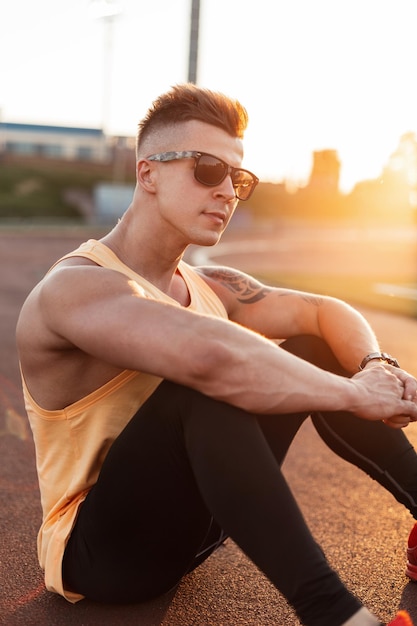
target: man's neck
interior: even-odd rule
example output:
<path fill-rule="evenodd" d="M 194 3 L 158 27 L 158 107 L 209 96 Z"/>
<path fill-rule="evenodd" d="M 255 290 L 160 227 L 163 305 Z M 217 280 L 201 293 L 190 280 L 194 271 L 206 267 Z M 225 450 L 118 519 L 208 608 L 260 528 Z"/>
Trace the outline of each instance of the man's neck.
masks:
<path fill-rule="evenodd" d="M 101 242 L 112 250 L 120 260 L 138 274 L 153 284 L 159 289 L 184 305 L 188 304 L 188 290 L 184 290 L 184 282 L 178 271 L 178 266 L 185 249 L 178 246 L 170 248 L 165 240 L 155 237 L 150 237 L 145 228 L 139 228 L 128 219 L 123 218 L 112 231 L 102 238 Z"/>

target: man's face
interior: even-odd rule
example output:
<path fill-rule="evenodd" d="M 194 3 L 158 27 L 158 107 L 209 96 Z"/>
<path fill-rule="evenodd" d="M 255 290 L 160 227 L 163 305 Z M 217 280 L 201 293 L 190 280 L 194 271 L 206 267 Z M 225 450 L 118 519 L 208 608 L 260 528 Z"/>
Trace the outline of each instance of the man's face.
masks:
<path fill-rule="evenodd" d="M 194 176 L 195 158 L 186 158 L 159 163 L 152 160 L 156 185 L 155 198 L 160 219 L 168 231 L 181 237 L 185 245 L 192 243 L 198 245 L 214 245 L 220 238 L 231 218 L 238 202 L 229 174 L 220 184 L 213 186 L 207 186 L 196 180 Z M 243 155 L 242 141 L 229 135 L 219 128 L 197 121 L 190 121 L 179 125 L 161 146 L 159 151 L 198 151 L 207 153 L 217 157 L 233 167 L 241 167 Z"/>

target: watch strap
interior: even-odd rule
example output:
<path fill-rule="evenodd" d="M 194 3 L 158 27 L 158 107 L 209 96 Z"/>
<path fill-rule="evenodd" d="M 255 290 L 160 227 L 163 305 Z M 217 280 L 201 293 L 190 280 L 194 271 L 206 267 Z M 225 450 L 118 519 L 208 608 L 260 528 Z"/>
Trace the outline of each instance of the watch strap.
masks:
<path fill-rule="evenodd" d="M 359 366 L 359 370 L 363 370 L 370 361 L 375 360 L 383 361 L 391 365 L 396 367 L 400 367 L 400 366 L 397 360 L 386 352 L 375 352 L 371 353 L 364 357 Z"/>

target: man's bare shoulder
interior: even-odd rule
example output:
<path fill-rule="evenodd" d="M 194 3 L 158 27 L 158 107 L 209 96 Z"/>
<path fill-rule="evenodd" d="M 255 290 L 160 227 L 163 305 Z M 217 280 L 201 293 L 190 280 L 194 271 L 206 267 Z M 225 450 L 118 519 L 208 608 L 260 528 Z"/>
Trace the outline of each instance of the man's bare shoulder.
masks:
<path fill-rule="evenodd" d="M 73 321 L 79 319 L 81 324 L 86 324 L 88 320 L 97 315 L 104 303 L 135 291 L 135 287 L 127 277 L 116 271 L 99 266 L 87 259 L 75 258 L 63 261 L 53 268 L 34 288 L 26 299 L 21 309 L 17 325 L 17 340 L 22 344 L 33 343 L 33 336 L 38 337 L 38 343 L 44 344 L 51 342 L 58 344 L 65 343 L 63 330 Z M 36 334 L 32 331 L 36 328 Z"/>
<path fill-rule="evenodd" d="M 100 266 L 90 260 L 79 257 L 74 257 L 63 261 L 58 264 L 43 278 L 30 295 L 46 304 L 51 303 L 57 299 L 63 299 L 75 303 L 80 298 L 87 296 L 92 298 L 108 291 L 109 283 L 116 292 L 124 292 L 132 289 L 132 283 L 128 277 L 117 271 Z"/>

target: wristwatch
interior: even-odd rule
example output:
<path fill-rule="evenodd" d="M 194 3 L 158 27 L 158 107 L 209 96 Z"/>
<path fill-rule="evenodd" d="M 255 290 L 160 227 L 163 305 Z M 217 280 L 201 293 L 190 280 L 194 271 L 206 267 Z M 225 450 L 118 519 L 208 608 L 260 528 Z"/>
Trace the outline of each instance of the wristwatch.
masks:
<path fill-rule="evenodd" d="M 376 352 L 366 355 L 362 361 L 359 366 L 359 370 L 363 370 L 369 361 L 376 360 L 383 361 L 391 365 L 396 367 L 400 367 L 400 366 L 397 360 L 386 352 Z"/>

